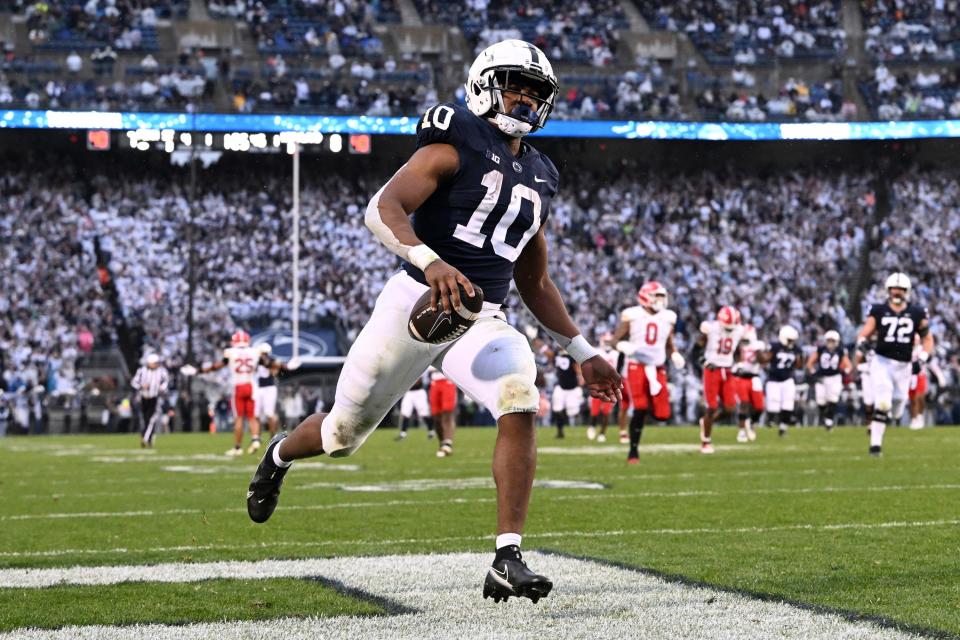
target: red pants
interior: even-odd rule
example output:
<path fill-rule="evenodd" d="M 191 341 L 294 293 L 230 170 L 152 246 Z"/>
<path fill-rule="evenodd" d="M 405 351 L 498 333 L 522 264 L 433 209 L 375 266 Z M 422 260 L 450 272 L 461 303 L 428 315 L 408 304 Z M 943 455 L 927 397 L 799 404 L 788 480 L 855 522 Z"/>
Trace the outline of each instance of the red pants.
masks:
<path fill-rule="evenodd" d="M 600 415 L 608 416 L 612 410 L 614 405 L 613 403 L 603 401 L 598 398 L 591 398 L 590 415 L 593 417 Z"/>
<path fill-rule="evenodd" d="M 922 371 L 916 375 L 916 384 L 911 384 L 908 394 L 909 399 L 912 400 L 916 398 L 925 396 L 928 386 L 928 378 L 925 371 Z"/>
<path fill-rule="evenodd" d="M 736 402 L 735 378 L 731 375 L 729 367 L 713 368 L 704 368 L 703 375 L 704 395 L 706 406 L 710 409 L 717 409 L 721 399 L 725 409 L 731 411 L 735 408 Z"/>
<path fill-rule="evenodd" d="M 456 407 L 457 397 L 457 389 L 455 384 L 449 380 L 442 379 L 431 381 L 429 395 L 432 415 L 436 416 L 441 413 L 450 412 L 454 411 Z"/>
<path fill-rule="evenodd" d="M 233 404 L 235 416 L 252 419 L 255 418 L 255 402 L 253 396 L 253 385 L 249 383 L 235 386 L 234 391 L 234 400 Z"/>
<path fill-rule="evenodd" d="M 634 409 L 646 410 L 651 408 L 653 417 L 658 420 L 667 420 L 671 415 L 665 368 L 661 366 L 657 368 L 657 378 L 662 388 L 656 396 L 651 396 L 649 382 L 643 365 L 631 361 L 628 366 L 627 377 L 627 382 Z"/>
<path fill-rule="evenodd" d="M 741 404 L 750 404 L 755 411 L 763 411 L 765 406 L 762 388 L 755 389 L 754 386 L 756 378 L 740 377 L 733 377 L 737 401 Z M 757 384 L 759 387 L 759 380 Z"/>

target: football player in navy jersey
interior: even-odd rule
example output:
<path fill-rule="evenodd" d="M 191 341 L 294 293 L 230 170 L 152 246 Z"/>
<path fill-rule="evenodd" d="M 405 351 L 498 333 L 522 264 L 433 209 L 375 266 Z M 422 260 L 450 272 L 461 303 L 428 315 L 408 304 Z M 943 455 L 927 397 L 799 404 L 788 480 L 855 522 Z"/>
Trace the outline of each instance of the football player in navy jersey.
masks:
<path fill-rule="evenodd" d="M 539 404 L 534 357 L 526 337 L 508 324 L 501 309 L 512 279 L 524 303 L 563 350 L 578 363 L 590 394 L 608 402 L 620 400 L 621 377 L 584 337 L 569 316 L 557 287 L 547 273 L 547 242 L 543 227 L 560 178 L 554 164 L 522 138 L 545 125 L 558 92 L 556 77 L 544 53 L 526 41 L 508 40 L 487 47 L 471 66 L 465 88 L 467 108 L 444 103 L 427 110 L 417 127 L 417 150 L 372 199 L 366 211 L 366 225 L 387 248 L 402 258 L 402 270 L 385 284 L 370 319 L 350 349 L 338 382 L 335 402 L 329 414 L 314 414 L 302 422 L 287 438 L 283 433 L 272 439 L 248 489 L 248 513 L 255 522 L 267 521 L 275 508 L 284 474 L 294 460 L 326 453 L 337 458 L 356 451 L 402 394 L 433 364 L 497 418 L 498 433 L 493 456 L 493 472 L 497 490 L 496 557 L 485 578 L 483 594 L 499 601 L 517 595 L 536 601 L 550 592 L 553 582 L 529 569 L 521 558 L 520 543 L 535 471 L 536 451 L 534 421 Z M 479 319 L 455 341 L 435 345 L 414 340 L 407 332 L 408 316 L 420 296 L 431 290 L 433 302 L 448 312 L 461 307 L 460 287 L 472 297 L 474 283 L 483 288 L 485 298 Z"/>
<path fill-rule="evenodd" d="M 919 354 L 920 362 L 926 362 L 934 350 L 934 341 L 929 329 L 928 311 L 919 305 L 908 303 L 912 283 L 905 273 L 897 272 L 890 275 L 884 284 L 889 296 L 885 303 L 873 305 L 858 335 L 857 344 L 858 349 L 864 349 L 868 338 L 876 333 L 875 355 L 870 362 L 869 377 L 873 392 L 874 410 L 870 427 L 870 444 L 869 453 L 874 456 L 880 456 L 885 428 L 891 418 L 898 420 L 902 415 L 907 397 L 912 368 L 911 362 L 915 336 L 919 336 L 922 349 Z"/>
<path fill-rule="evenodd" d="M 839 402 L 843 388 L 843 375 L 848 374 L 853 370 L 845 347 L 840 344 L 840 334 L 835 330 L 829 330 L 824 335 L 824 342 L 815 351 L 811 352 L 806 363 L 807 372 L 815 379 L 815 399 L 818 407 L 820 423 L 829 431 L 834 427 L 837 406 Z"/>

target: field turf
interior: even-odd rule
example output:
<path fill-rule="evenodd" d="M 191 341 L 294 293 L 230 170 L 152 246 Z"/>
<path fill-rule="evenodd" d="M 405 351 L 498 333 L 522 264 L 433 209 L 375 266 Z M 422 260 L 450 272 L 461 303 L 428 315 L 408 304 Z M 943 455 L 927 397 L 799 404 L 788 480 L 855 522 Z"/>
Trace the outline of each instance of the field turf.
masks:
<path fill-rule="evenodd" d="M 695 428 L 651 427 L 644 432 L 640 465 L 626 466 L 624 445 L 588 442 L 582 428 L 572 429 L 565 440 L 555 440 L 550 429 L 540 429 L 538 473 L 523 547 L 623 564 L 693 583 L 868 617 L 925 635 L 960 637 L 960 429 L 888 430 L 882 459 L 868 458 L 864 428 L 796 429 L 783 439 L 763 428 L 756 443 L 736 445 L 734 429 L 719 428 L 714 457 L 697 452 Z M 298 463 L 288 477 L 277 513 L 265 526 L 249 522 L 243 505 L 246 489 L 256 458 L 225 459 L 228 435 L 184 434 L 161 436 L 154 451 L 141 451 L 135 435 L 0 438 L 0 575 L 14 569 L 439 553 L 492 550 L 495 502 L 490 467 L 494 429 L 460 429 L 453 458 L 439 460 L 420 429 L 398 443 L 392 430 L 377 431 L 355 457 L 333 461 L 324 457 Z M 290 578 L 245 579 L 226 577 L 195 582 L 126 582 L 119 584 L 65 584 L 41 589 L 0 587 L 0 631 L 95 624 L 168 623 L 309 616 L 386 615 L 381 603 L 348 595 L 322 582 Z M 465 604 L 479 595 L 484 567 L 478 565 L 476 590 L 463 595 Z M 561 589 L 565 576 L 552 576 Z"/>

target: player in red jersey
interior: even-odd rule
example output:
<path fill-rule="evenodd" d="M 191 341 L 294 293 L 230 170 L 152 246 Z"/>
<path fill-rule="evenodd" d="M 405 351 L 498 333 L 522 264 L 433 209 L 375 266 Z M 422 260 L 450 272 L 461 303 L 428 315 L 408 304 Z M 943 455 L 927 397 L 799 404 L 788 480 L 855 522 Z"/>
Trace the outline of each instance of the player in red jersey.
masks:
<path fill-rule="evenodd" d="M 704 351 L 705 363 L 703 374 L 704 398 L 706 408 L 704 416 L 700 421 L 701 431 L 701 453 L 710 454 L 714 452 L 712 444 L 712 430 L 714 422 L 721 412 L 721 399 L 723 411 L 732 414 L 736 407 L 736 397 L 735 380 L 731 371 L 734 363 L 735 352 L 746 332 L 746 327 L 741 324 L 740 312 L 733 307 L 725 306 L 718 311 L 716 320 L 702 322 L 700 326 L 701 336 L 699 340 L 701 344 L 705 343 Z"/>
<path fill-rule="evenodd" d="M 260 448 L 260 424 L 256 414 L 254 398 L 254 385 L 255 373 L 263 351 L 250 345 L 250 335 L 240 328 L 231 337 L 231 347 L 224 350 L 222 359 L 218 362 L 200 368 L 200 373 L 206 373 L 229 367 L 232 379 L 233 395 L 233 406 L 235 419 L 234 430 L 234 447 L 226 452 L 226 455 L 233 457 L 242 455 L 244 420 L 249 421 L 251 441 L 246 453 L 253 454 Z"/>

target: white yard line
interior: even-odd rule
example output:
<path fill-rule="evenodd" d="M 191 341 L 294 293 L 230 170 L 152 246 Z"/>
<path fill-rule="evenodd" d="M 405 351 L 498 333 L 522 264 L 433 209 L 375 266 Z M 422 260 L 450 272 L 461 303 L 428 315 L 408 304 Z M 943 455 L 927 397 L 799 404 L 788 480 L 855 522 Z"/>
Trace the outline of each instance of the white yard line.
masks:
<path fill-rule="evenodd" d="M 106 549 L 98 548 L 84 548 L 0 552 L 0 558 L 60 557 L 76 555 L 95 556 L 99 555 L 192 552 L 209 550 L 230 551 L 260 550 L 267 552 L 272 549 L 299 548 L 319 548 L 342 545 L 353 546 L 386 546 L 416 544 L 420 547 L 451 543 L 491 541 L 489 534 L 478 535 L 425 538 L 303 541 L 276 541 L 248 544 L 206 544 L 141 548 L 119 547 Z M 764 527 L 744 527 L 662 528 L 598 531 L 562 531 L 532 532 L 525 535 L 531 546 L 538 545 L 540 540 L 568 538 L 597 538 L 663 535 L 714 535 L 792 531 L 872 530 L 877 529 L 939 527 L 960 525 L 960 519 L 937 519 L 939 520 L 892 521 L 869 523 L 856 522 L 816 524 L 799 524 Z M 20 575 L 37 573 L 48 569 L 1 569 L 0 574 L 0 587 L 25 585 L 10 581 L 21 580 Z"/>
<path fill-rule="evenodd" d="M 601 500 L 628 500 L 642 498 L 712 497 L 742 495 L 849 493 L 958 490 L 959 484 L 900 485 L 755 489 L 726 491 L 712 490 L 622 492 L 599 491 L 604 488 L 601 484 L 582 481 L 544 480 L 537 483 L 542 489 L 558 489 L 595 490 L 587 494 L 551 495 L 548 500 L 557 501 Z M 245 507 L 215 509 L 180 509 L 80 512 L 37 513 L 0 516 L 0 522 L 8 522 L 38 520 L 149 517 L 156 516 L 245 512 Z M 451 490 L 493 489 L 492 481 L 480 478 L 447 481 L 428 479 L 381 485 L 345 485 L 334 483 L 313 483 L 301 488 L 320 488 L 337 489 L 347 492 L 370 492 L 377 493 L 407 491 L 414 492 L 440 488 Z M 493 498 L 478 497 L 429 500 L 399 500 L 308 505 L 283 505 L 284 510 L 323 510 L 485 502 L 493 502 Z"/>
<path fill-rule="evenodd" d="M 149 640 L 230 640 L 234 638 L 257 640 L 314 640 L 328 638 L 412 640 L 463 638 L 542 638 L 598 640 L 608 638 L 700 638 L 742 640 L 789 637 L 793 639 L 900 640 L 919 636 L 782 602 L 765 601 L 730 592 L 666 581 L 650 575 L 600 563 L 528 552 L 529 564 L 555 580 L 555 591 L 537 604 L 515 600 L 499 605 L 481 598 L 480 587 L 490 554 L 464 554 L 317 559 L 294 561 L 232 562 L 115 567 L 101 567 L 35 572 L 58 580 L 52 584 L 110 584 L 135 580 L 155 582 L 185 582 L 217 578 L 324 577 L 384 600 L 409 612 L 386 616 L 285 619 L 264 621 L 201 623 L 182 625 L 95 626 L 69 627 L 58 630 L 19 630 L 0 635 L 0 640 L 112 640 L 122 638 Z"/>

